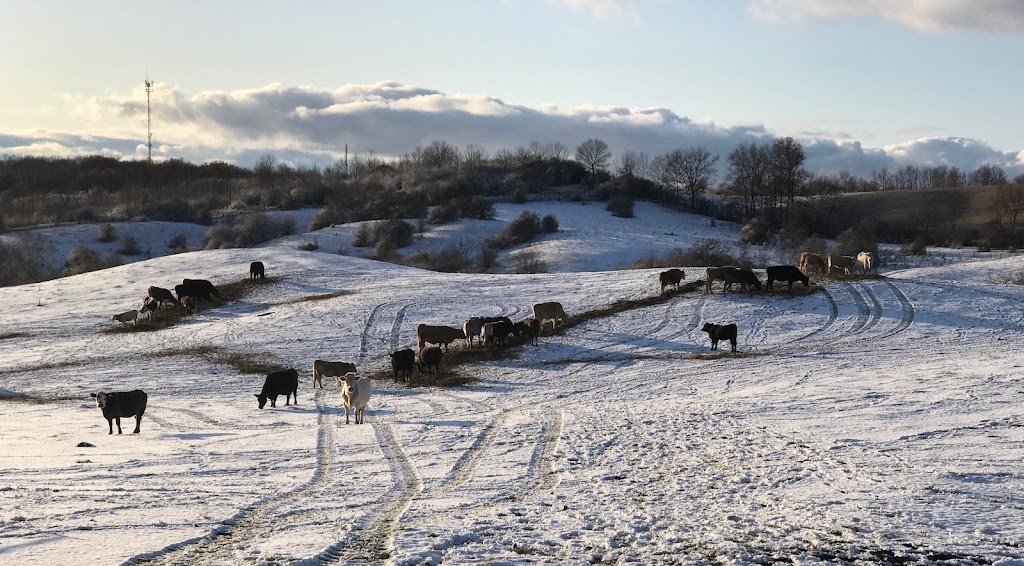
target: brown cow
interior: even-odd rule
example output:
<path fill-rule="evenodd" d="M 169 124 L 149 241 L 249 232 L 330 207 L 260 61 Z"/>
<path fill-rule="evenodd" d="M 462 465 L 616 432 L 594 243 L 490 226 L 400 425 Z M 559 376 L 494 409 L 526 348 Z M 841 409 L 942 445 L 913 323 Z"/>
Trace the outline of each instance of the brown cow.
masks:
<path fill-rule="evenodd" d="M 678 291 L 681 280 L 685 279 L 685 272 L 681 269 L 673 268 L 668 270 L 664 271 L 659 274 L 659 280 L 661 289 L 661 293 L 664 293 L 665 288 L 670 285 L 673 285 Z"/>
<path fill-rule="evenodd" d="M 805 273 L 809 273 L 811 268 L 814 268 L 815 272 L 820 274 L 825 272 L 827 267 L 826 260 L 819 254 L 808 252 L 802 252 L 800 255 L 800 269 Z"/>
<path fill-rule="evenodd" d="M 148 296 L 157 301 L 159 307 L 163 307 L 165 303 L 169 303 L 172 307 L 178 303 L 171 291 L 167 289 L 154 286 L 150 286 L 148 289 Z"/>
<path fill-rule="evenodd" d="M 716 280 L 725 281 L 725 271 L 731 269 L 736 269 L 735 267 L 727 266 L 722 267 L 708 267 L 706 271 L 705 294 L 708 294 L 712 292 L 712 285 Z"/>

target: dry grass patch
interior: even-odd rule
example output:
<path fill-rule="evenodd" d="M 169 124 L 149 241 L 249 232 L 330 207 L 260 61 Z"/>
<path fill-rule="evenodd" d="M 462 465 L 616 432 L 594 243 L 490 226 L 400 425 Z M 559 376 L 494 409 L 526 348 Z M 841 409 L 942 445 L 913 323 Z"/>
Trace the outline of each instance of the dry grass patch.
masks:
<path fill-rule="evenodd" d="M 314 301 L 327 300 L 339 297 L 355 294 L 355 291 L 347 290 L 341 290 L 329 293 L 308 295 L 295 298 L 272 304 L 279 305 L 291 304 Z"/>
<path fill-rule="evenodd" d="M 708 353 L 694 354 L 690 356 L 690 359 L 707 360 L 712 360 L 738 358 L 747 358 L 758 357 L 767 355 L 767 352 L 731 352 L 727 350 L 725 351 L 715 351 Z"/>
<path fill-rule="evenodd" d="M 230 366 L 240 374 L 267 374 L 286 369 L 290 369 L 268 354 L 256 353 L 242 354 L 211 346 L 195 346 L 197 347 L 172 349 L 156 351 L 152 355 L 160 357 L 202 357 L 213 363 Z"/>
<path fill-rule="evenodd" d="M 25 332 L 10 332 L 8 333 L 0 334 L 0 340 L 17 338 L 30 336 L 30 334 Z"/>

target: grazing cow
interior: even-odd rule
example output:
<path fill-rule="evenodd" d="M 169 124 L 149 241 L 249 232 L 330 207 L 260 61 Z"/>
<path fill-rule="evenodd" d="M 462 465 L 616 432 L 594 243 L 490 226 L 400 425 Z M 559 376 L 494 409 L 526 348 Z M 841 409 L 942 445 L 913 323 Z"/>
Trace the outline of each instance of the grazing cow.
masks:
<path fill-rule="evenodd" d="M 731 289 L 732 284 L 737 283 L 740 285 L 742 290 L 750 292 L 750 286 L 759 291 L 761 290 L 761 283 L 755 273 L 750 269 L 742 268 L 738 269 L 734 268 L 725 268 L 724 274 L 725 276 L 723 289 Z"/>
<path fill-rule="evenodd" d="M 419 349 L 417 353 L 417 367 L 420 373 L 424 373 L 424 366 L 429 370 L 431 374 L 437 374 L 442 357 L 442 353 L 441 348 L 434 346 L 427 346 Z"/>
<path fill-rule="evenodd" d="M 125 392 L 112 392 L 108 393 L 100 392 L 91 394 L 96 400 L 97 405 L 108 422 L 109 434 L 113 433 L 113 424 L 115 420 L 118 428 L 118 434 L 122 434 L 120 417 L 129 417 L 134 416 L 136 420 L 136 426 L 133 433 L 140 433 L 141 419 L 145 411 L 148 397 L 143 390 L 134 390 Z"/>
<path fill-rule="evenodd" d="M 842 269 L 845 275 L 849 275 L 851 270 L 855 268 L 857 264 L 856 258 L 851 256 L 829 255 L 828 258 L 828 266 L 827 270 L 829 275 L 832 275 L 834 268 L 838 269 Z"/>
<path fill-rule="evenodd" d="M 705 323 L 702 328 L 702 331 L 707 332 L 712 343 L 711 350 L 716 350 L 718 346 L 718 341 L 728 339 L 731 343 L 731 351 L 736 353 L 737 337 L 737 324 L 719 325 L 709 323 Z"/>
<path fill-rule="evenodd" d="M 479 338 L 483 323 L 483 319 L 480 317 L 471 317 L 465 321 L 463 328 L 464 334 L 471 348 L 473 345 L 473 338 L 475 337 Z"/>
<path fill-rule="evenodd" d="M 265 407 L 268 397 L 271 402 L 271 407 L 276 407 L 276 400 L 278 396 L 282 394 L 286 395 L 286 405 L 289 405 L 289 397 L 292 397 L 297 405 L 298 372 L 294 369 L 273 372 L 267 375 L 262 389 L 260 393 L 256 395 L 260 410 Z"/>
<path fill-rule="evenodd" d="M 152 297 L 148 296 L 144 298 L 143 304 L 140 310 L 140 317 L 152 319 L 154 314 L 159 308 L 159 303 Z"/>
<path fill-rule="evenodd" d="M 189 296 L 185 296 L 181 298 L 180 303 L 185 312 L 189 314 L 195 314 L 198 309 L 198 300 L 194 297 Z"/>
<path fill-rule="evenodd" d="M 323 389 L 322 381 L 321 377 L 335 377 L 340 382 L 340 378 L 343 378 L 346 373 L 357 371 L 356 364 L 348 362 L 335 362 L 320 360 L 315 360 L 312 367 L 312 371 L 313 389 L 318 388 Z"/>
<path fill-rule="evenodd" d="M 349 415 L 349 410 L 352 409 L 354 414 L 356 424 L 363 424 L 364 420 L 364 410 L 370 399 L 371 395 L 371 385 L 370 378 L 366 377 L 357 377 L 355 373 L 350 372 L 345 374 L 342 384 L 342 400 L 346 415 L 346 424 L 350 424 Z"/>
<path fill-rule="evenodd" d="M 416 363 L 416 352 L 411 349 L 407 348 L 390 353 L 391 363 L 394 372 L 395 382 L 399 380 L 400 373 L 406 381 L 411 379 L 412 370 Z"/>
<path fill-rule="evenodd" d="M 116 321 L 122 324 L 122 325 L 131 322 L 134 326 L 139 316 L 139 311 L 134 309 L 120 313 L 116 314 L 112 316 L 112 320 Z"/>
<path fill-rule="evenodd" d="M 659 273 L 659 278 L 661 293 L 664 293 L 665 288 L 670 285 L 673 285 L 678 290 L 681 281 L 685 278 L 685 274 L 683 270 L 677 268 L 673 268 Z"/>
<path fill-rule="evenodd" d="M 862 271 L 866 273 L 870 273 L 874 268 L 875 261 L 874 256 L 872 252 L 860 252 L 856 258 L 859 265 Z"/>
<path fill-rule="evenodd" d="M 202 280 L 184 279 L 181 285 L 175 287 L 179 301 L 184 296 L 191 296 L 203 300 L 210 301 L 213 296 L 220 298 L 220 294 L 210 281 L 206 280 Z"/>
<path fill-rule="evenodd" d="M 466 337 L 463 330 L 447 326 L 438 326 L 423 324 L 416 325 L 417 343 L 420 349 L 429 344 L 434 344 L 443 345 L 446 351 L 450 343 L 457 339 L 465 339 Z"/>
<path fill-rule="evenodd" d="M 541 327 L 541 322 L 533 317 L 526 317 L 522 321 L 515 323 L 515 327 L 520 337 L 525 337 L 530 344 L 537 346 Z"/>
<path fill-rule="evenodd" d="M 482 324 L 492 324 L 494 329 L 494 334 L 500 334 L 504 337 L 510 334 L 514 335 L 518 337 L 519 335 L 518 331 L 511 319 L 507 317 L 502 316 L 500 317 L 482 317 Z"/>
<path fill-rule="evenodd" d="M 767 278 L 767 288 L 769 292 L 773 292 L 773 281 L 784 281 L 788 282 L 788 288 L 792 291 L 792 286 L 795 281 L 801 281 L 807 288 L 809 285 L 809 277 L 802 272 L 798 267 L 789 265 L 779 265 L 766 268 Z"/>
<path fill-rule="evenodd" d="M 494 342 L 495 327 L 495 323 L 484 323 L 481 329 L 480 338 L 481 344 L 485 344 L 489 345 Z"/>
<path fill-rule="evenodd" d="M 800 269 L 806 273 L 809 273 L 812 267 L 817 274 L 825 273 L 827 268 L 827 263 L 825 258 L 818 254 L 809 252 L 802 252 L 800 255 Z"/>
<path fill-rule="evenodd" d="M 725 266 L 721 267 L 709 267 L 706 269 L 705 294 L 710 294 L 712 291 L 712 285 L 716 280 L 725 281 L 725 271 L 736 268 L 729 266 Z"/>
<path fill-rule="evenodd" d="M 533 317 L 541 322 L 542 327 L 545 321 L 552 320 L 552 332 L 555 329 L 559 321 L 564 322 L 567 317 L 562 306 L 559 302 L 546 302 L 533 305 Z"/>
<path fill-rule="evenodd" d="M 157 301 L 159 306 L 163 307 L 165 303 L 169 304 L 173 307 L 178 301 L 169 289 L 152 286 L 148 287 L 148 296 Z"/>
<path fill-rule="evenodd" d="M 261 280 L 265 278 L 265 271 L 264 264 L 259 261 L 251 262 L 249 270 L 251 279 L 261 279 Z"/>

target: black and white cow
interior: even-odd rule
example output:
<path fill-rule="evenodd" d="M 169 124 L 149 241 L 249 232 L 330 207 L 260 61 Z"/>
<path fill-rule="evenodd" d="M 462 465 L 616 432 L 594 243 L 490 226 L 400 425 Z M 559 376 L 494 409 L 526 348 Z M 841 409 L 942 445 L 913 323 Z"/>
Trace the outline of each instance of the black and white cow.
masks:
<path fill-rule="evenodd" d="M 141 420 L 146 408 L 148 396 L 143 390 L 135 390 L 125 392 L 104 392 L 92 393 L 91 396 L 96 399 L 97 406 L 101 409 L 103 416 L 108 420 L 109 434 L 113 434 L 113 425 L 115 420 L 118 428 L 118 434 L 122 434 L 120 417 L 129 417 L 134 416 L 136 420 L 136 426 L 133 433 L 139 433 Z"/>

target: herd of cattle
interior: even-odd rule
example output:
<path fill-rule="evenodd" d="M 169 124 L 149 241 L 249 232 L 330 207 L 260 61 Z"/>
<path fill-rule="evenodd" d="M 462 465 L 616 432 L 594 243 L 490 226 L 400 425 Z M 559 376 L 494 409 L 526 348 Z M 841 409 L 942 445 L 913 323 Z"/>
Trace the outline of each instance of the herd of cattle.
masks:
<path fill-rule="evenodd" d="M 514 323 L 507 317 L 470 317 L 461 327 L 421 324 L 416 325 L 417 349 L 405 348 L 389 354 L 395 381 L 411 379 L 413 367 L 421 373 L 437 374 L 444 353 L 455 340 L 466 340 L 467 346 L 496 347 L 504 346 L 510 335 L 520 339 L 521 343 L 535 345 L 543 328 L 549 321 L 553 330 L 568 319 L 559 301 L 534 304 L 532 315 Z M 808 272 L 832 274 L 840 270 L 847 275 L 856 270 L 867 273 L 875 268 L 875 260 L 872 252 L 862 252 L 856 256 L 829 255 L 825 257 L 805 251 L 800 256 L 800 266 L 778 265 L 766 268 L 766 287 L 771 293 L 775 282 L 786 281 L 790 290 L 795 281 L 810 286 Z M 208 301 L 221 295 L 208 280 L 185 279 L 175 287 L 175 293 L 161 287 L 150 287 L 141 309 L 117 314 L 112 318 L 119 323 L 135 322 L 142 316 L 150 316 L 165 305 L 182 307 L 188 312 L 195 312 L 197 301 Z M 347 423 L 351 409 L 357 425 L 363 422 L 363 413 L 372 393 L 369 377 L 357 375 L 357 366 L 351 362 L 315 360 L 312 367 L 313 388 L 323 389 L 322 377 L 334 377 L 341 388 Z M 147 401 L 147 394 L 140 390 L 126 392 L 92 393 L 112 433 L 115 420 L 121 435 L 120 418 L 133 416 L 137 419 L 134 433 L 138 433 Z M 269 373 L 256 397 L 262 410 L 268 400 L 273 408 L 279 395 L 285 395 L 287 406 L 292 400 L 297 404 L 298 373 L 295 368 Z M 751 269 L 724 266 L 706 268 L 705 293 L 711 293 L 714 281 L 723 281 L 723 291 L 729 291 L 734 283 L 745 291 L 762 289 L 761 281 Z M 712 350 L 716 350 L 720 341 L 729 340 L 732 352 L 736 352 L 738 325 L 705 323 L 701 330 L 709 335 Z M 662 294 L 670 285 L 678 289 L 685 276 L 683 269 L 671 268 L 658 274 Z M 262 262 L 251 262 L 250 279 L 262 279 L 266 276 Z"/>

